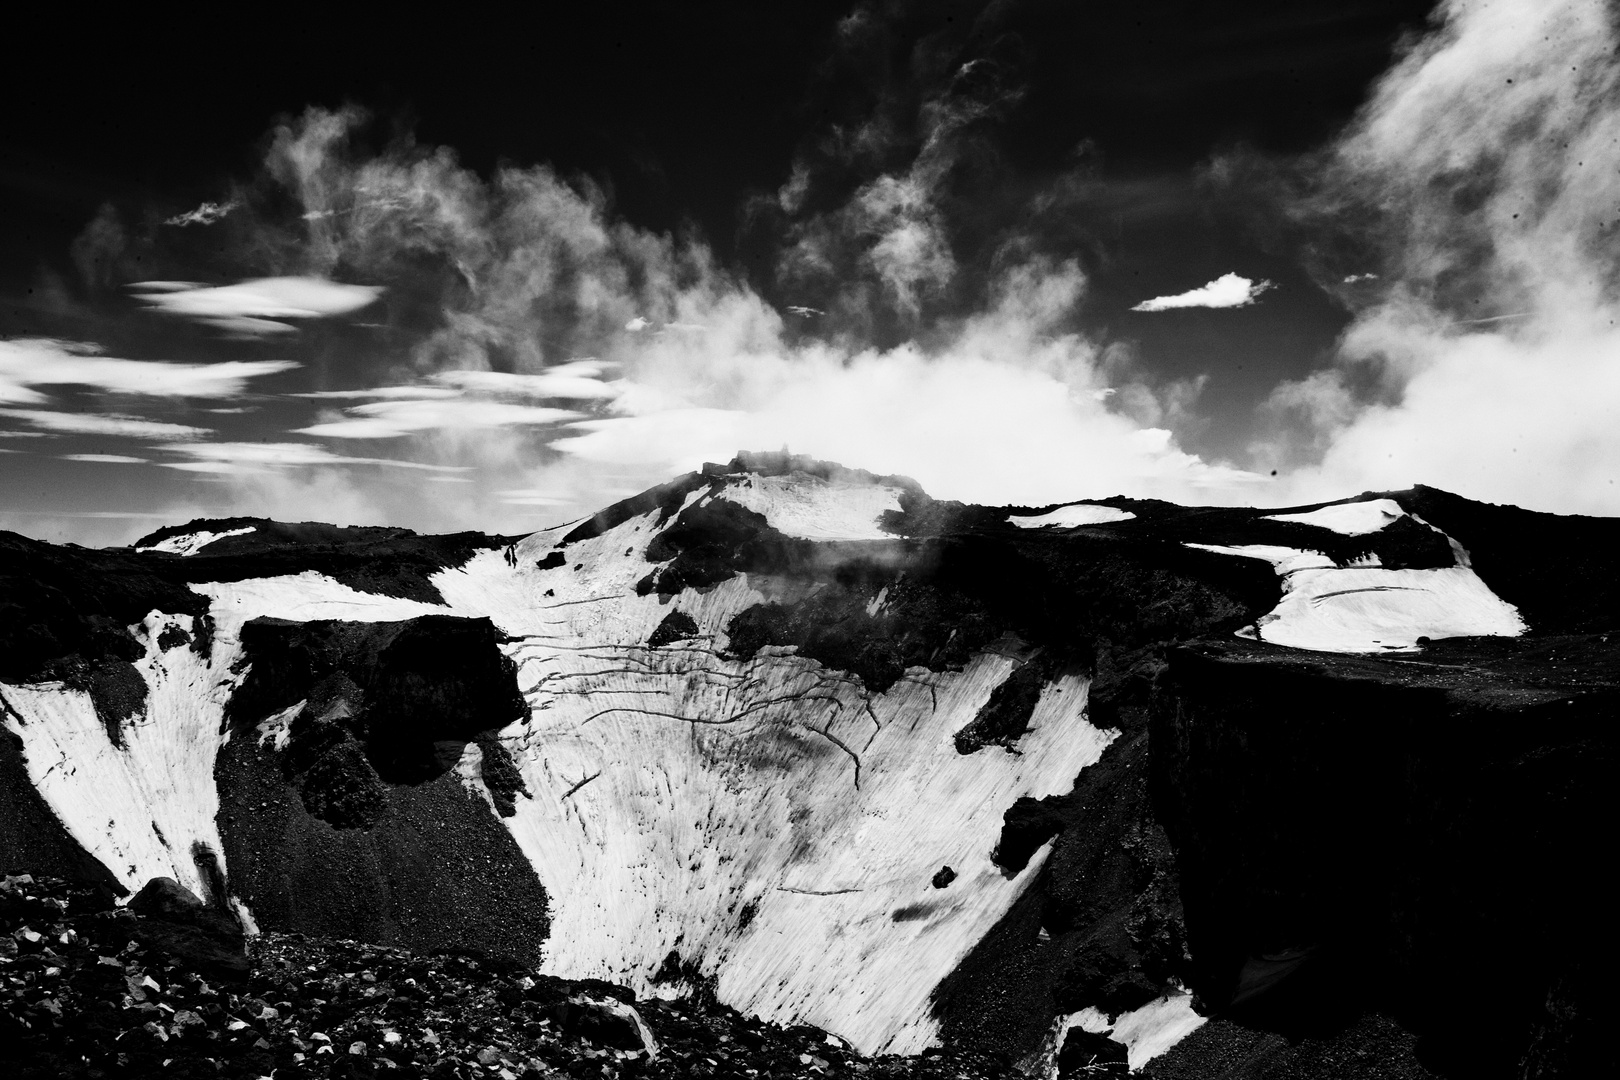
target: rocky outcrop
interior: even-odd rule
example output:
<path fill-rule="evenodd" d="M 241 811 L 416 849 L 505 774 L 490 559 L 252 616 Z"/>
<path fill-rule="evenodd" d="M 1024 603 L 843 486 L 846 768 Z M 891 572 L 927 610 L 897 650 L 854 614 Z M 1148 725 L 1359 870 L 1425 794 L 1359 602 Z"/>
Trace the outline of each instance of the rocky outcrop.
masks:
<path fill-rule="evenodd" d="M 221 829 L 233 889 L 264 928 L 347 936 L 420 948 L 470 948 L 535 963 L 548 926 L 546 896 L 530 865 L 490 809 L 507 814 L 527 792 L 505 749 L 490 734 L 527 716 L 511 662 L 498 648 L 499 636 L 487 619 L 426 616 L 403 622 L 350 623 L 255 620 L 241 630 L 248 671 L 227 712 L 234 736 L 221 751 L 215 771 L 222 796 Z M 490 804 L 469 791 L 458 767 L 467 756 L 474 746 Z"/>
<path fill-rule="evenodd" d="M 1620 672 L 1602 635 L 1525 640 L 1436 642 L 1421 658 L 1369 660 L 1316 655 L 1230 643 L 1205 643 L 1171 651 L 1152 730 L 1155 803 L 1177 852 L 1191 956 L 1190 980 L 1208 1006 L 1283 1033 L 1332 1032 L 1373 1011 L 1395 1016 L 1423 1037 L 1425 1058 L 1446 1074 L 1492 1076 L 1556 1043 L 1606 1006 L 1581 991 L 1588 966 L 1609 971 L 1615 958 L 1611 938 L 1572 921 L 1571 899 L 1603 895 L 1605 871 L 1592 857 L 1591 838 L 1614 818 L 1602 785 L 1616 763 L 1613 718 L 1620 709 Z"/>

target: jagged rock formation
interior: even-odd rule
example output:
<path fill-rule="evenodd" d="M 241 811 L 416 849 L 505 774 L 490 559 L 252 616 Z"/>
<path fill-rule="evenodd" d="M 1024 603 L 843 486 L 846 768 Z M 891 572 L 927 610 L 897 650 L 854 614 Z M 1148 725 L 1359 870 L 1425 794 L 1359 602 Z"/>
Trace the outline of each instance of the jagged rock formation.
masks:
<path fill-rule="evenodd" d="M 609 980 L 645 997 L 702 994 L 768 1021 L 824 1027 L 863 1052 L 916 1053 L 940 1042 L 1039 1072 L 1141 1068 L 1167 1075 L 1317 1075 L 1343 1046 L 1371 1048 L 1362 1075 L 1510 1075 L 1590 1052 L 1594 991 L 1608 954 L 1557 941 L 1560 904 L 1601 896 L 1581 852 L 1601 834 L 1597 780 L 1612 760 L 1620 526 L 1484 506 L 1424 488 L 1278 514 L 1118 499 L 1056 507 L 984 508 L 932 500 L 912 482 L 781 455 L 744 455 L 611 506 L 590 519 L 520 539 L 231 520 L 164 529 L 126 551 L 65 550 L 9 536 L 0 746 L 0 868 L 55 872 L 113 893 L 168 876 L 251 929 L 347 937 L 418 949 L 470 948 L 560 977 Z M 1492 994 L 1492 1014 L 1414 988 L 1462 978 Z M 1481 950 L 1529 913 L 1538 922 L 1505 953 Z"/>

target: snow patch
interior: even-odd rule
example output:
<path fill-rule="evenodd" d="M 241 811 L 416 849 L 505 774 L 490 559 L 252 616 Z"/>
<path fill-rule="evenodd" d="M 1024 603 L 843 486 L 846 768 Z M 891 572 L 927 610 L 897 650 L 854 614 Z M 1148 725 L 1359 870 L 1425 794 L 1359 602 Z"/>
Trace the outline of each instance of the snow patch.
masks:
<path fill-rule="evenodd" d="M 900 511 L 900 488 L 841 480 L 828 480 L 804 474 L 785 476 L 758 476 L 753 474 L 730 478 L 719 496 L 763 515 L 773 528 L 787 536 L 815 540 L 888 540 L 897 538 L 879 528 L 878 519 L 884 511 Z"/>
<path fill-rule="evenodd" d="M 143 623 L 149 653 L 134 663 L 149 689 L 146 713 L 124 727 L 125 748 L 114 747 L 87 693 L 54 682 L 4 687 L 4 695 L 25 724 L 8 715 L 4 722 L 23 742 L 30 780 L 69 834 L 132 892 L 157 875 L 171 877 L 199 895 L 208 896 L 208 887 L 193 857 L 193 845 L 202 844 L 217 855 L 224 849 L 215 823 L 220 804 L 213 777 L 224 707 L 239 678 L 229 670 L 234 654 L 215 652 L 213 665 L 190 649 L 159 650 L 155 637 L 173 617 L 153 611 Z"/>
<path fill-rule="evenodd" d="M 274 750 L 279 752 L 285 749 L 290 739 L 290 727 L 308 702 L 301 700 L 295 704 L 261 721 L 256 728 L 256 735 L 261 746 L 267 742 L 271 743 Z"/>
<path fill-rule="evenodd" d="M 153 552 L 166 552 L 182 556 L 196 555 L 202 548 L 220 539 L 255 532 L 255 527 L 249 526 L 241 528 L 217 532 L 202 530 L 196 532 L 168 537 L 152 544 L 139 547 L 135 550 Z"/>
<path fill-rule="evenodd" d="M 1306 524 L 1346 535 L 1363 535 L 1377 532 L 1407 514 L 1396 500 L 1384 498 L 1373 500 L 1327 506 L 1316 510 L 1296 513 L 1268 515 L 1265 520 Z"/>
<path fill-rule="evenodd" d="M 447 614 L 447 607 L 356 590 L 316 571 L 307 571 L 294 575 L 195 584 L 191 588 L 210 597 L 212 617 L 236 627 L 256 617 L 266 616 L 296 621 L 333 620 L 366 621 L 392 621 L 409 619 L 428 614 Z"/>
<path fill-rule="evenodd" d="M 1322 554 L 1268 545 L 1231 546 L 1187 544 L 1197 549 L 1269 561 L 1283 581 L 1283 595 L 1277 607 L 1237 635 L 1300 649 L 1345 653 L 1375 653 L 1416 648 L 1420 637 L 1432 639 L 1465 636 L 1520 636 L 1527 628 L 1516 608 L 1497 597 L 1469 566 L 1430 569 L 1386 569 L 1365 565 L 1338 567 Z"/>
<path fill-rule="evenodd" d="M 1091 1007 L 1058 1018 L 1032 1061 L 1033 1067 L 1027 1070 L 1031 1075 L 1043 1075 L 1052 1080 L 1058 1080 L 1057 1059 L 1067 1033 L 1075 1028 L 1094 1034 L 1102 1034 L 1126 1047 L 1128 1068 L 1133 1072 L 1167 1051 L 1208 1020 L 1192 1009 L 1192 993 L 1178 985 L 1170 992 L 1148 1004 L 1112 1019 L 1097 1008 Z"/>
<path fill-rule="evenodd" d="M 1008 522 L 1021 528 L 1059 527 L 1065 528 L 1130 520 L 1135 517 L 1134 513 L 1103 505 L 1084 503 L 1077 503 L 1061 507 L 1045 514 L 1034 516 L 1012 515 L 1007 518 Z"/>

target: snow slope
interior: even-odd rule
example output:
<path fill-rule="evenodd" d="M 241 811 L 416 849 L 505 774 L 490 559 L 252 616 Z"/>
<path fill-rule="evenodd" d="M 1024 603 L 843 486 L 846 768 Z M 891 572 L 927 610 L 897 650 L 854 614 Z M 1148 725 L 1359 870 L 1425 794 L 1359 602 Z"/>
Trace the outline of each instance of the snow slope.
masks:
<path fill-rule="evenodd" d="M 1107 506 L 1084 503 L 1077 503 L 1061 507 L 1045 514 L 1032 516 L 1010 515 L 1007 519 L 1010 523 L 1021 528 L 1038 528 L 1052 526 L 1064 528 L 1129 520 L 1135 517 L 1134 513 Z"/>
<path fill-rule="evenodd" d="M 1519 636 L 1527 629 L 1517 610 L 1494 594 L 1465 562 L 1466 554 L 1452 541 L 1460 565 L 1430 569 L 1383 569 L 1374 555 L 1342 568 L 1322 553 L 1270 545 L 1227 546 L 1191 543 L 1192 548 L 1268 561 L 1283 580 L 1283 594 L 1278 606 L 1237 635 L 1295 648 L 1344 653 L 1369 653 L 1416 648 L 1420 639 L 1468 636 Z M 1286 516 L 1294 521 L 1327 513 L 1327 518 L 1304 522 L 1358 535 L 1376 518 L 1390 514 L 1383 502 L 1399 507 L 1389 499 Z M 1349 507 L 1373 507 L 1352 512 Z"/>
<path fill-rule="evenodd" d="M 1039 872 L 1045 851 L 1011 879 L 990 862 L 1005 807 L 1019 796 L 1063 792 L 1114 736 L 1085 721 L 1086 681 L 1073 677 L 1047 687 L 1017 756 L 1001 750 L 961 756 L 951 740 L 1016 665 L 1005 656 L 982 655 L 960 674 L 915 669 L 884 694 L 868 694 L 856 679 L 776 648 L 743 663 L 721 657 L 724 624 L 764 595 L 744 576 L 669 599 L 633 595 L 657 516 L 649 513 L 567 549 L 567 565 L 543 572 L 532 569 L 553 541 L 539 535 L 519 544 L 515 571 L 492 551 L 433 580 L 457 611 L 490 615 L 508 635 L 533 719 L 501 733 L 532 794 L 506 822 L 552 896 L 554 918 L 545 968 L 558 976 L 614 978 L 645 994 L 679 989 L 652 979 L 671 952 L 715 981 L 720 1000 L 768 1019 L 824 1026 L 863 1051 L 918 1052 L 938 1039 L 927 997 Z M 653 650 L 643 643 L 670 609 L 691 615 L 701 636 Z M 959 875 L 949 887 L 935 890 L 930 879 L 945 864 Z"/>
<path fill-rule="evenodd" d="M 154 876 L 169 876 L 204 896 L 209 890 L 193 856 L 193 845 L 202 844 L 218 858 L 223 849 L 215 819 L 220 806 L 213 768 L 223 740 L 223 711 L 245 672 L 238 669 L 241 625 L 260 614 L 295 619 L 393 620 L 446 611 L 441 607 L 356 591 L 318 573 L 198 585 L 196 590 L 209 596 L 215 625 L 210 655 L 204 659 L 185 643 L 163 650 L 157 639 L 171 625 L 195 634 L 192 617 L 153 612 L 133 631 L 148 651 L 135 665 L 149 689 L 145 710 L 124 725 L 125 747 L 114 746 L 87 693 L 50 682 L 0 687 L 16 715 L 6 715 L 6 726 L 21 738 L 31 781 L 72 836 L 133 892 Z"/>
<path fill-rule="evenodd" d="M 787 536 L 817 540 L 870 540 L 893 539 L 893 535 L 882 531 L 877 523 L 882 512 L 900 510 L 900 488 L 847 480 L 827 480 L 801 473 L 787 476 L 764 476 L 751 474 L 729 477 L 720 496 L 765 516 L 772 527 Z"/>
<path fill-rule="evenodd" d="M 1393 499 L 1383 498 L 1328 506 L 1311 511 L 1266 516 L 1266 520 L 1307 524 L 1345 535 L 1362 535 L 1374 533 L 1406 515 L 1406 511 Z"/>
<path fill-rule="evenodd" d="M 203 530 L 192 533 L 171 536 L 152 544 L 140 547 L 136 550 L 159 552 L 166 552 L 183 556 L 194 555 L 207 545 L 223 538 L 248 534 L 255 531 L 253 526 L 216 532 Z"/>

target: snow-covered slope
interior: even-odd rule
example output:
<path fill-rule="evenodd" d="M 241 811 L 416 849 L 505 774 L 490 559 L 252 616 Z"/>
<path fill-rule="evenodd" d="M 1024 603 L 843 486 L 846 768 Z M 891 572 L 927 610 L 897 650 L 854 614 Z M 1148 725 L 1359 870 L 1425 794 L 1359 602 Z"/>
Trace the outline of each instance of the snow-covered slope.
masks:
<path fill-rule="evenodd" d="M 1268 561 L 1282 580 L 1283 595 L 1277 607 L 1237 632 L 1239 636 L 1297 648 L 1346 653 L 1410 650 L 1425 640 L 1467 636 L 1521 636 L 1526 624 L 1515 608 L 1497 596 L 1468 564 L 1467 552 L 1453 538 L 1447 538 L 1458 564 L 1450 567 L 1384 569 L 1374 553 L 1343 566 L 1319 552 L 1268 545 L 1188 544 L 1198 549 Z M 1342 535 L 1361 536 L 1373 534 L 1407 515 L 1397 502 L 1387 498 L 1330 506 L 1302 513 L 1269 516 L 1271 520 L 1309 525 Z"/>
<path fill-rule="evenodd" d="M 138 550 L 156 552 L 164 552 L 184 556 L 194 555 L 213 542 L 229 537 L 247 535 L 255 531 L 251 526 L 218 531 L 202 530 L 169 536 L 155 542 L 141 546 Z"/>
<path fill-rule="evenodd" d="M 554 899 L 555 917 L 546 968 L 558 975 L 607 977 L 655 993 L 652 977 L 672 951 L 715 980 L 722 1001 L 775 1020 L 815 1022 L 867 1051 L 918 1052 L 936 1036 L 926 1001 L 931 990 L 1007 909 L 1040 864 L 1010 879 L 989 861 L 1009 798 L 1058 793 L 1107 746 L 1109 735 L 1086 723 L 1086 680 L 1073 677 L 1047 687 L 1019 754 L 960 755 L 951 740 L 1016 665 L 1004 656 L 982 656 L 961 673 L 917 670 L 882 694 L 867 693 L 857 680 L 781 650 L 742 663 L 723 656 L 725 622 L 763 597 L 744 577 L 665 603 L 629 590 L 645 568 L 632 560 L 654 524 L 645 514 L 569 550 L 585 570 L 513 571 L 491 554 L 435 581 L 461 610 L 492 594 L 539 597 L 528 608 L 490 612 L 508 633 L 535 721 L 501 733 L 533 795 L 508 822 Z M 689 640 L 652 649 L 644 642 L 671 609 L 691 616 L 700 632 Z M 530 565 L 546 545 L 518 546 L 519 566 Z M 939 890 L 930 879 L 948 864 L 958 877 Z"/>

